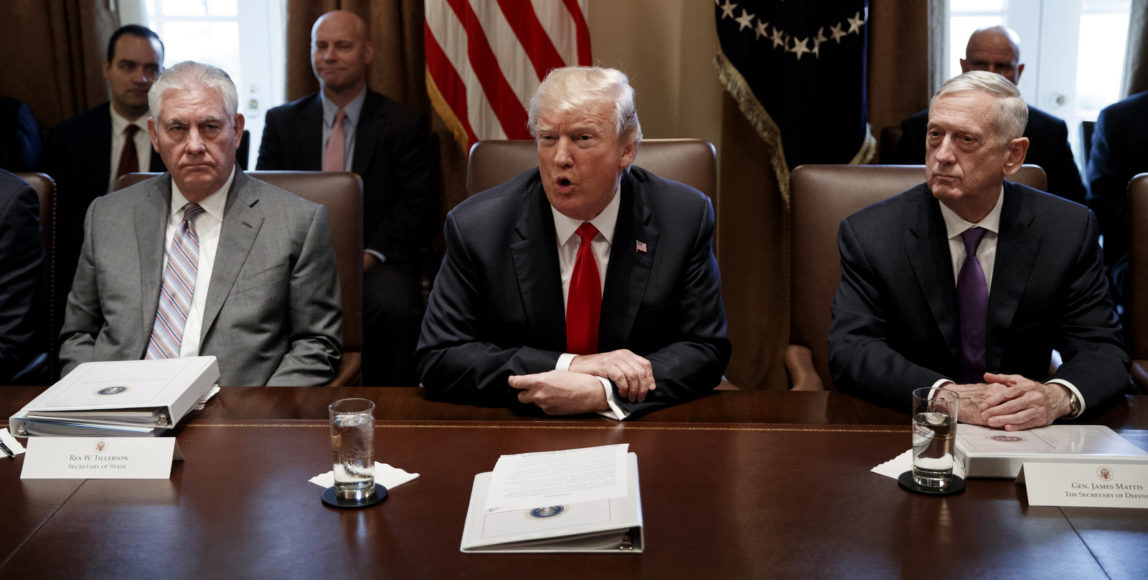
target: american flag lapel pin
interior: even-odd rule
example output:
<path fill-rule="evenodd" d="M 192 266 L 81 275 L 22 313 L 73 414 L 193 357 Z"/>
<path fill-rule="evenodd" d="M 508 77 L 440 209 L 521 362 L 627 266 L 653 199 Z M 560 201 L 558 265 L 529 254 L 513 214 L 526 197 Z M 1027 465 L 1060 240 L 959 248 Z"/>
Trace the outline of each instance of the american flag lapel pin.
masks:
<path fill-rule="evenodd" d="M 640 253 L 647 253 L 647 246 L 645 242 L 641 241 L 636 241 L 636 251 Z"/>

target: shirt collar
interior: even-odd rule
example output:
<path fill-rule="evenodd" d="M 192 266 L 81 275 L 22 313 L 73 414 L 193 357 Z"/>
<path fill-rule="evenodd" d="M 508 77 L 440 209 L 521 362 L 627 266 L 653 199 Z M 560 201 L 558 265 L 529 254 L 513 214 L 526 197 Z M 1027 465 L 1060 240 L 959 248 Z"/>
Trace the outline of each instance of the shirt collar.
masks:
<path fill-rule="evenodd" d="M 607 242 L 612 245 L 612 241 L 619 211 L 620 203 L 620 187 L 615 190 L 613 197 L 605 209 L 590 221 Z M 562 246 L 569 242 L 577 229 L 584 222 L 564 215 L 551 206 L 552 213 L 555 225 L 558 245 Z"/>
<path fill-rule="evenodd" d="M 234 165 L 230 176 L 220 189 L 209 195 L 199 203 L 206 213 L 222 223 L 227 197 L 236 174 Z M 189 203 L 178 187 L 173 178 L 171 204 L 169 210 L 169 218 L 182 211 L 184 206 Z"/>
<path fill-rule="evenodd" d="M 978 226 L 999 235 L 1000 221 L 1005 192 L 1002 182 L 1001 192 L 993 209 L 978 223 L 968 222 L 942 203 L 939 204 L 946 227 L 948 240 L 954 238 L 971 228 Z"/>
<path fill-rule="evenodd" d="M 113 106 L 109 105 L 109 110 L 111 115 L 112 133 L 115 137 L 123 134 L 127 126 L 131 124 L 138 126 L 145 134 L 147 131 L 147 113 L 134 121 L 130 121 L 118 113 Z"/>
<path fill-rule="evenodd" d="M 359 118 L 365 99 L 367 90 L 365 86 L 364 89 L 357 95 L 343 108 L 350 127 L 356 127 L 358 123 Z M 333 128 L 334 123 L 334 119 L 339 107 L 337 105 L 326 98 L 322 91 L 319 92 L 323 110 L 323 120 L 325 128 L 329 129 Z"/>

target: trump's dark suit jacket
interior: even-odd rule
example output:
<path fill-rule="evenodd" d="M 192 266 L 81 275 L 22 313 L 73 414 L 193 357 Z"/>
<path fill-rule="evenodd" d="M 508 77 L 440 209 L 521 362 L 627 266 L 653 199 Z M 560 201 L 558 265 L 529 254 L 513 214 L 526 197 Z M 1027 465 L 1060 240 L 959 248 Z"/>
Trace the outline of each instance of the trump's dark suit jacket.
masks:
<path fill-rule="evenodd" d="M 930 386 L 941 378 L 958 379 L 961 374 L 961 344 L 956 287 L 944 221 L 938 203 L 924 183 L 905 193 L 862 210 L 843 220 L 839 230 L 842 279 L 833 305 L 829 344 L 829 362 L 835 386 L 843 390 L 908 413 L 913 388 Z M 1036 381 L 1059 377 L 1079 388 L 1090 410 L 1129 386 L 1129 357 L 1124 347 L 1104 275 L 1095 216 L 1083 206 L 1007 181 L 988 307 L 986 358 L 989 372 L 1019 374 Z M 1058 349 L 1065 362 L 1049 377 L 1051 349 Z"/>
<path fill-rule="evenodd" d="M 1039 165 L 1046 173 L 1049 192 L 1081 204 L 1085 202 L 1085 189 L 1068 143 L 1067 127 L 1064 121 L 1029 105 L 1028 110 L 1028 120 L 1023 136 L 1029 138 L 1030 144 L 1024 163 Z M 897 146 L 894 163 L 924 165 L 926 157 L 926 137 L 928 118 L 927 109 L 904 120 L 901 125 L 902 136 Z"/>
<path fill-rule="evenodd" d="M 341 302 L 329 221 L 324 207 L 250 177 L 237 169 L 227 199 L 203 315 L 200 354 L 218 357 L 221 386 L 318 386 L 333 378 L 340 354 Z M 84 361 L 137 360 L 144 357 L 155 318 L 164 267 L 165 232 L 171 203 L 171 176 L 167 173 L 97 199 L 91 204 L 86 221 L 83 251 L 68 301 L 60 353 L 63 375 Z"/>
<path fill-rule="evenodd" d="M 516 392 L 507 385 L 508 376 L 552 370 L 565 349 L 565 313 L 553 217 L 536 168 L 499 186 L 468 199 L 448 214 L 445 227 L 446 255 L 432 292 L 416 356 L 422 383 L 433 398 L 488 405 L 517 405 Z M 634 413 L 697 397 L 719 384 L 731 353 L 720 289 L 720 276 L 710 244 L 715 221 L 709 200 L 696 190 L 633 166 L 622 179 L 620 208 L 605 281 L 600 321 L 599 348 L 601 352 L 626 348 L 650 360 L 657 387 L 642 404 L 618 401 Z"/>
<path fill-rule="evenodd" d="M 418 258 L 420 250 L 430 244 L 438 217 L 438 203 L 436 169 L 438 157 L 429 140 L 424 119 L 412 109 L 368 89 L 357 125 L 352 170 L 364 180 L 364 248 L 381 252 L 390 263 L 407 264 Z M 318 171 L 322 170 L 322 102 L 316 93 L 268 111 L 257 163 L 258 170 L 287 170 Z"/>

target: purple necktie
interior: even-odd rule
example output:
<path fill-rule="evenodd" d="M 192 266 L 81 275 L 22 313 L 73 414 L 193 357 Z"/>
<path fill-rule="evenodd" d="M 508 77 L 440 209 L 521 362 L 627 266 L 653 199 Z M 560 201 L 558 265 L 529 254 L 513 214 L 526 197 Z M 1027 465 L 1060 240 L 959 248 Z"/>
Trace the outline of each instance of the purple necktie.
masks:
<path fill-rule="evenodd" d="M 977 256 L 977 249 L 987 230 L 980 227 L 972 227 L 961 234 L 965 245 L 966 257 L 958 274 L 957 287 L 964 375 L 963 380 L 967 383 L 981 383 L 986 369 L 986 351 L 985 330 L 987 318 L 988 290 L 985 276 Z"/>

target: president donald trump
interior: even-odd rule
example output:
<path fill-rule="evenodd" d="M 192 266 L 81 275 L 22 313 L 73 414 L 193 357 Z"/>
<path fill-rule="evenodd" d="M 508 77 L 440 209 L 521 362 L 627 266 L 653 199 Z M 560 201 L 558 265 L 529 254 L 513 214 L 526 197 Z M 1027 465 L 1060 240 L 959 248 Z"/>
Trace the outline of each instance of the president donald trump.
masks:
<path fill-rule="evenodd" d="M 720 294 L 720 277 L 711 247 L 714 218 L 709 200 L 696 190 L 632 166 L 641 138 L 633 91 L 624 73 L 610 69 L 576 67 L 551 70 L 531 101 L 529 124 L 536 141 L 539 167 L 465 201 L 450 212 L 445 223 L 446 255 L 431 295 L 415 362 L 430 397 L 464 403 L 521 407 L 558 415 L 599 412 L 616 419 L 696 397 L 719 384 L 731 352 Z"/>
<path fill-rule="evenodd" d="M 149 137 L 170 172 L 95 200 L 86 213 L 84 243 L 66 311 L 60 355 L 63 375 L 82 362 L 215 355 L 218 361 L 222 386 L 322 385 L 332 377 L 340 355 L 340 295 L 327 215 L 323 207 L 245 175 L 234 160 L 244 123 L 233 82 L 224 71 L 209 65 L 186 61 L 169 68 L 150 89 Z"/>

